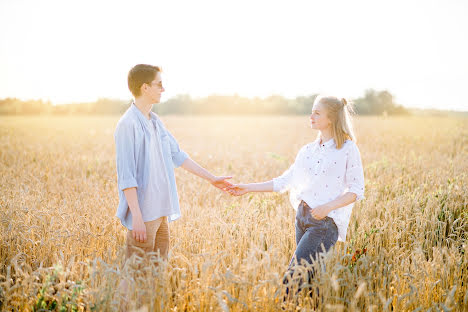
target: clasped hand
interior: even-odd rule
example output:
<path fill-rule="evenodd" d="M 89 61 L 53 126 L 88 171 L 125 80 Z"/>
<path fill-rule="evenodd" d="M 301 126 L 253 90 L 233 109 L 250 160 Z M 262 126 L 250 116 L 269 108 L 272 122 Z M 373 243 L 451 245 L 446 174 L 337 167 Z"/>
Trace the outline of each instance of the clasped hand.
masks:
<path fill-rule="evenodd" d="M 240 196 L 246 194 L 248 191 L 248 185 L 246 184 L 233 184 L 225 180 L 233 178 L 230 176 L 220 176 L 222 177 L 217 177 L 210 183 L 214 186 L 234 196 Z"/>
<path fill-rule="evenodd" d="M 210 183 L 217 188 L 218 188 L 224 191 L 228 191 L 228 188 L 233 186 L 233 184 L 225 180 L 233 178 L 231 177 L 233 176 L 222 176 L 218 177 L 215 177 Z"/>
<path fill-rule="evenodd" d="M 246 184 L 234 184 L 227 188 L 227 192 L 234 196 L 240 196 L 245 194 L 249 192 L 248 185 Z"/>

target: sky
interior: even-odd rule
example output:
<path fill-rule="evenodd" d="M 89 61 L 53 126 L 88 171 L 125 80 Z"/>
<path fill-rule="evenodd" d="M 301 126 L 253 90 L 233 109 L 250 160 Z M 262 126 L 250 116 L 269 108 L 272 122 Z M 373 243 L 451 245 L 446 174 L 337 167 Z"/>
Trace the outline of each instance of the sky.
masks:
<path fill-rule="evenodd" d="M 195 98 L 213 94 L 255 96 L 281 95 L 289 98 L 320 93 L 353 99 L 362 96 L 366 89 L 387 90 L 395 96 L 396 102 L 407 107 L 468 110 L 468 0 L 423 1 L 416 0 L 366 1 L 334 0 L 322 1 L 259 1 L 251 0 L 222 1 L 178 1 L 96 1 L 0 0 L 0 98 L 11 97 L 49 100 L 56 104 L 94 101 L 101 97 L 131 99 L 126 80 L 129 69 L 140 62 L 162 66 L 165 91 L 162 101 L 178 94 L 189 94 Z"/>

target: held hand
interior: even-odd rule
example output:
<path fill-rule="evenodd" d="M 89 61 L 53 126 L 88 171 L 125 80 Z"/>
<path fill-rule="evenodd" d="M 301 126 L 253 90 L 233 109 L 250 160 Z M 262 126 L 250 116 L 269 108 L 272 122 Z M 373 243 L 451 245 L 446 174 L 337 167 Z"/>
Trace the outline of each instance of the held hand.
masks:
<path fill-rule="evenodd" d="M 229 182 L 225 180 L 233 178 L 230 176 L 221 176 L 219 177 L 214 177 L 216 178 L 212 181 L 210 183 L 217 188 L 227 191 L 228 188 L 232 186 L 233 185 Z"/>
<path fill-rule="evenodd" d="M 247 184 L 235 184 L 228 188 L 228 191 L 231 195 L 236 196 L 240 196 L 245 194 L 249 192 Z"/>
<path fill-rule="evenodd" d="M 147 238 L 145 225 L 141 216 L 133 219 L 132 226 L 132 235 L 135 240 L 142 243 L 146 242 Z"/>
<path fill-rule="evenodd" d="M 330 210 L 327 206 L 323 205 L 319 205 L 314 208 L 310 208 L 311 215 L 317 220 L 320 220 L 326 217 L 330 211 Z"/>

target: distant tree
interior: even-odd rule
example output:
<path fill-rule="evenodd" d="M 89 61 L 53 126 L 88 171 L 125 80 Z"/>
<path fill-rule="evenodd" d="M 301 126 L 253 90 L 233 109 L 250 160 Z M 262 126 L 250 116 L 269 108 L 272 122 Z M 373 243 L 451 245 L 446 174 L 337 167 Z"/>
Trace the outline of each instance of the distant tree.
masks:
<path fill-rule="evenodd" d="M 121 113 L 129 107 L 129 101 L 125 101 L 114 99 L 103 98 L 99 98 L 92 106 L 91 109 L 91 113 L 94 114 L 116 114 Z"/>
<path fill-rule="evenodd" d="M 50 101 L 44 102 L 41 100 L 31 100 L 25 101 L 15 98 L 7 98 L 0 101 L 0 114 L 19 114 L 28 115 L 35 114 L 33 115 L 40 114 L 46 114 L 50 112 L 52 105 Z"/>
<path fill-rule="evenodd" d="M 314 94 L 315 95 L 308 96 L 304 96 L 296 97 L 295 102 L 295 113 L 298 114 L 310 114 L 312 109 L 313 104 L 315 100 L 318 95 Z"/>
<path fill-rule="evenodd" d="M 159 104 L 153 106 L 153 111 L 159 114 L 186 114 L 190 113 L 192 102 L 192 100 L 190 96 L 186 94 L 181 94 L 171 98 Z"/>
<path fill-rule="evenodd" d="M 316 94 L 289 99 L 279 95 L 274 95 L 264 98 L 257 97 L 253 98 L 242 97 L 236 94 L 231 96 L 223 95 L 211 95 L 206 97 L 193 99 L 188 94 L 180 94 L 154 106 L 152 110 L 159 114 L 276 114 L 310 114 Z M 94 102 L 65 104 L 53 106 L 50 101 L 34 100 L 24 101 L 14 98 L 0 99 L 0 114 L 64 114 L 68 115 L 87 114 L 122 114 L 129 106 L 132 100 L 125 100 L 101 98 Z M 369 89 L 365 91 L 364 96 L 354 100 L 357 113 L 361 115 L 374 114 L 407 114 L 408 112 L 404 107 L 396 104 L 393 95 L 387 91 L 378 91 Z"/>
<path fill-rule="evenodd" d="M 356 112 L 358 114 L 365 115 L 370 114 L 374 115 L 391 114 L 406 114 L 408 113 L 406 109 L 400 105 L 397 105 L 394 101 L 394 96 L 389 92 L 385 90 L 380 92 L 373 89 L 369 89 L 365 91 L 365 96 L 354 100 Z"/>
<path fill-rule="evenodd" d="M 20 107 L 17 105 L 15 105 L 16 101 L 19 101 L 15 98 L 7 98 L 0 100 L 0 114 L 17 114 Z"/>

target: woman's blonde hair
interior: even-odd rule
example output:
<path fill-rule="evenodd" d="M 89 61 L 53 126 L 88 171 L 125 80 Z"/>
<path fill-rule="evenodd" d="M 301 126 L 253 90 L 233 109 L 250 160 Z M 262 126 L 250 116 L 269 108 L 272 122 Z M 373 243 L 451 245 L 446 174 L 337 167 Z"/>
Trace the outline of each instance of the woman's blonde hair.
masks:
<path fill-rule="evenodd" d="M 352 116 L 351 116 L 354 112 L 351 104 L 344 98 L 339 99 L 339 98 L 332 96 L 326 96 L 320 95 L 315 98 L 314 105 L 317 103 L 322 103 L 326 111 L 328 117 L 331 122 L 332 133 L 337 149 L 341 148 L 347 139 L 351 140 L 356 141 L 352 125 Z"/>

